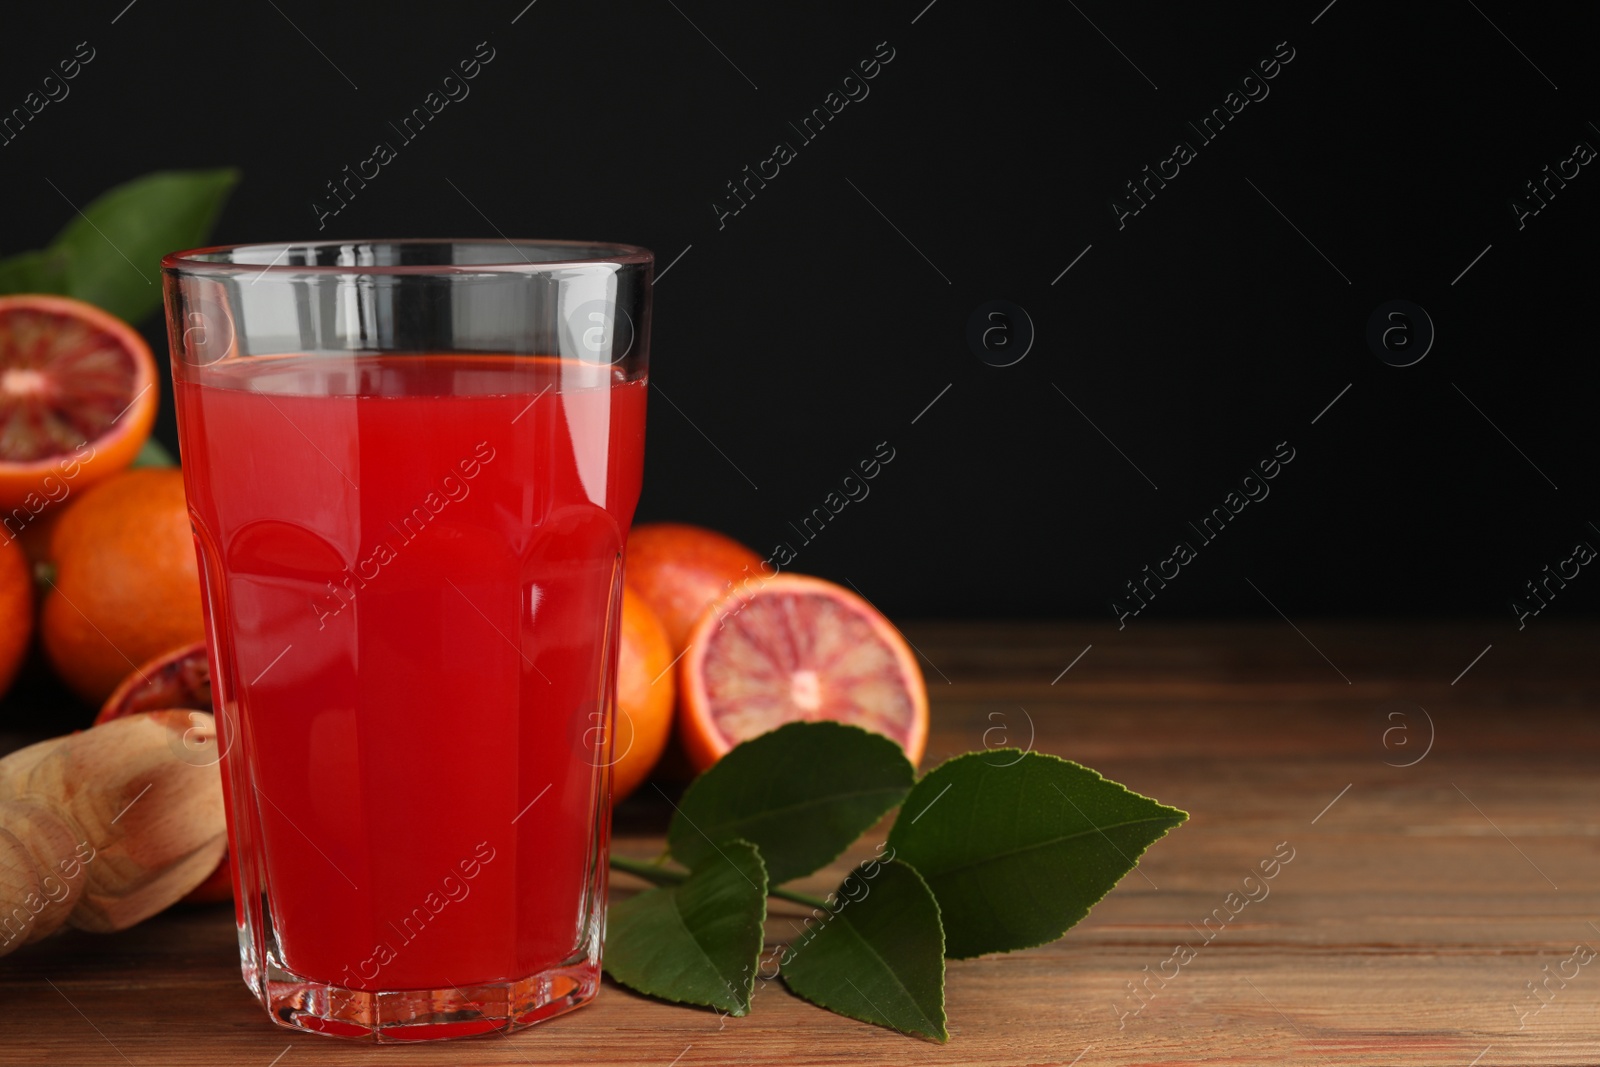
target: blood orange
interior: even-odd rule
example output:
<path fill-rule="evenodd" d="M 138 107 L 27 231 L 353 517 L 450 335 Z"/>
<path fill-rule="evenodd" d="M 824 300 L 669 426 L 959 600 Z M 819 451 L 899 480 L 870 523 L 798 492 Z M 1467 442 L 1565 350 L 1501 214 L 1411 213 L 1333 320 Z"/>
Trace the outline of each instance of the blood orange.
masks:
<path fill-rule="evenodd" d="M 696 771 L 704 770 L 735 745 L 791 721 L 824 719 L 850 723 L 882 734 L 902 745 L 913 764 L 921 760 L 927 738 L 928 707 L 925 683 L 909 646 L 893 625 L 864 599 L 830 582 L 808 576 L 782 575 L 767 580 L 757 591 L 733 590 L 702 615 L 691 633 L 680 667 L 679 739 Z"/>
<path fill-rule="evenodd" d="M 48 555 L 56 570 L 49 590 L 44 594 L 39 626 L 42 646 L 56 673 L 86 701 L 103 702 L 132 667 L 175 647 L 202 639 L 205 633 L 193 536 L 180 470 L 173 468 L 142 468 L 121 472 L 68 503 L 53 530 Z"/>
<path fill-rule="evenodd" d="M 22 549 L 12 540 L 0 535 L 0 696 L 9 688 L 26 654 L 34 626 L 33 579 Z"/>
<path fill-rule="evenodd" d="M 137 671 L 130 673 L 107 699 L 94 720 L 96 725 L 121 717 L 146 711 L 184 709 L 213 712 L 213 698 L 205 643 L 201 641 L 181 646 L 142 665 Z"/>
<path fill-rule="evenodd" d="M 672 655 L 664 628 L 641 596 L 625 586 L 619 647 L 616 721 L 612 755 L 613 762 L 612 797 L 613 806 L 638 788 L 657 764 L 671 735 L 675 694 Z"/>
<path fill-rule="evenodd" d="M 89 304 L 67 297 L 45 295 L 0 296 L 0 508 L 6 512 L 7 527 L 15 536 L 48 506 L 130 465 L 148 436 L 156 413 L 158 395 L 156 366 L 148 346 L 129 324 Z"/>
<path fill-rule="evenodd" d="M 760 577 L 761 558 L 749 548 L 716 531 L 687 524 L 657 523 L 636 526 L 628 536 L 625 576 L 627 583 L 644 598 L 665 628 L 674 657 L 685 649 L 689 632 L 708 606 L 747 577 Z"/>

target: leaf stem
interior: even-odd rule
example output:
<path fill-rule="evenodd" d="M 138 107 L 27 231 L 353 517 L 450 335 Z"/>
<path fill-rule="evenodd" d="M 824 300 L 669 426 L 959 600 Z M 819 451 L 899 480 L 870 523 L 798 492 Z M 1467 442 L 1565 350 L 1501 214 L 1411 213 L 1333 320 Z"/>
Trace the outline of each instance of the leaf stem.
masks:
<path fill-rule="evenodd" d="M 654 862 L 635 860 L 613 854 L 610 858 L 610 865 L 614 868 L 636 876 L 656 886 L 667 886 L 682 883 L 688 876 L 688 872 L 658 865 Z M 767 895 L 817 909 L 831 910 L 825 901 L 805 894 L 781 888 L 771 888 Z"/>

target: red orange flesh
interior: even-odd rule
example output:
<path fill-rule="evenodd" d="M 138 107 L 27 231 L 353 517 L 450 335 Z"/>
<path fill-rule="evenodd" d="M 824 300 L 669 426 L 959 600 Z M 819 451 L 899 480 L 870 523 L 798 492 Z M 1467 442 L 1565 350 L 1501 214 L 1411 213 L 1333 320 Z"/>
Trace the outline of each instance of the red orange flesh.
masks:
<path fill-rule="evenodd" d="M 42 513 L 46 507 L 127 467 L 136 457 L 154 422 L 159 394 L 156 367 L 148 345 L 130 325 L 92 305 L 68 297 L 26 294 L 0 297 L 0 510 L 24 509 L 28 518 Z"/>
<path fill-rule="evenodd" d="M 883 734 L 901 745 L 913 763 L 920 761 L 927 741 L 928 707 L 925 683 L 909 645 L 890 622 L 859 595 L 823 579 L 782 574 L 756 587 L 734 590 L 702 615 L 689 637 L 688 650 L 681 661 L 679 737 L 696 771 L 703 770 L 736 744 L 792 721 L 834 720 Z"/>

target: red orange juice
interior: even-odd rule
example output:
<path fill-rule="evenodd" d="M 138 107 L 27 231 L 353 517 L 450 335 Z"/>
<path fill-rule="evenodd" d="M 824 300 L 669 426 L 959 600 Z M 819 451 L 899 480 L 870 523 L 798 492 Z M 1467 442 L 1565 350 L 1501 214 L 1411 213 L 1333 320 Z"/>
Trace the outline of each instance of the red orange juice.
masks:
<path fill-rule="evenodd" d="M 355 990 L 437 989 L 517 979 L 564 965 L 597 936 L 609 815 L 603 732 L 614 675 L 623 548 L 640 487 L 646 386 L 615 369 L 548 357 L 387 354 L 256 358 L 207 366 L 202 383 L 176 383 L 183 463 L 202 570 L 241 913 L 265 906 L 282 968 L 301 978 Z"/>

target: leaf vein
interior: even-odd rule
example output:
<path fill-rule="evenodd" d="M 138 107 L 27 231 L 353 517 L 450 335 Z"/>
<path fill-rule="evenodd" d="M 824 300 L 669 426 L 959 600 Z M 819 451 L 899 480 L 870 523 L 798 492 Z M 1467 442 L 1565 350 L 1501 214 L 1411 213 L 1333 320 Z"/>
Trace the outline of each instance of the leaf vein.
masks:
<path fill-rule="evenodd" d="M 752 824 L 775 816 L 804 811 L 808 809 L 829 807 L 841 800 L 873 797 L 892 794 L 906 794 L 908 787 L 897 787 L 829 794 L 821 799 L 809 800 L 779 807 L 766 808 L 755 815 L 738 818 L 725 823 L 707 823 L 713 830 Z"/>
<path fill-rule="evenodd" d="M 1182 816 L 1164 816 L 1130 820 L 1097 828 L 1093 827 L 1088 829 L 1032 842 L 1019 847 L 996 852 L 987 852 L 975 859 L 948 866 L 928 869 L 926 873 L 930 875 L 942 875 L 983 865 L 997 860 L 1040 850 L 1058 844 L 1113 829 L 1156 823 L 1171 823 L 1174 828 L 1183 822 Z M 919 870 L 928 865 L 924 861 L 919 863 Z"/>

